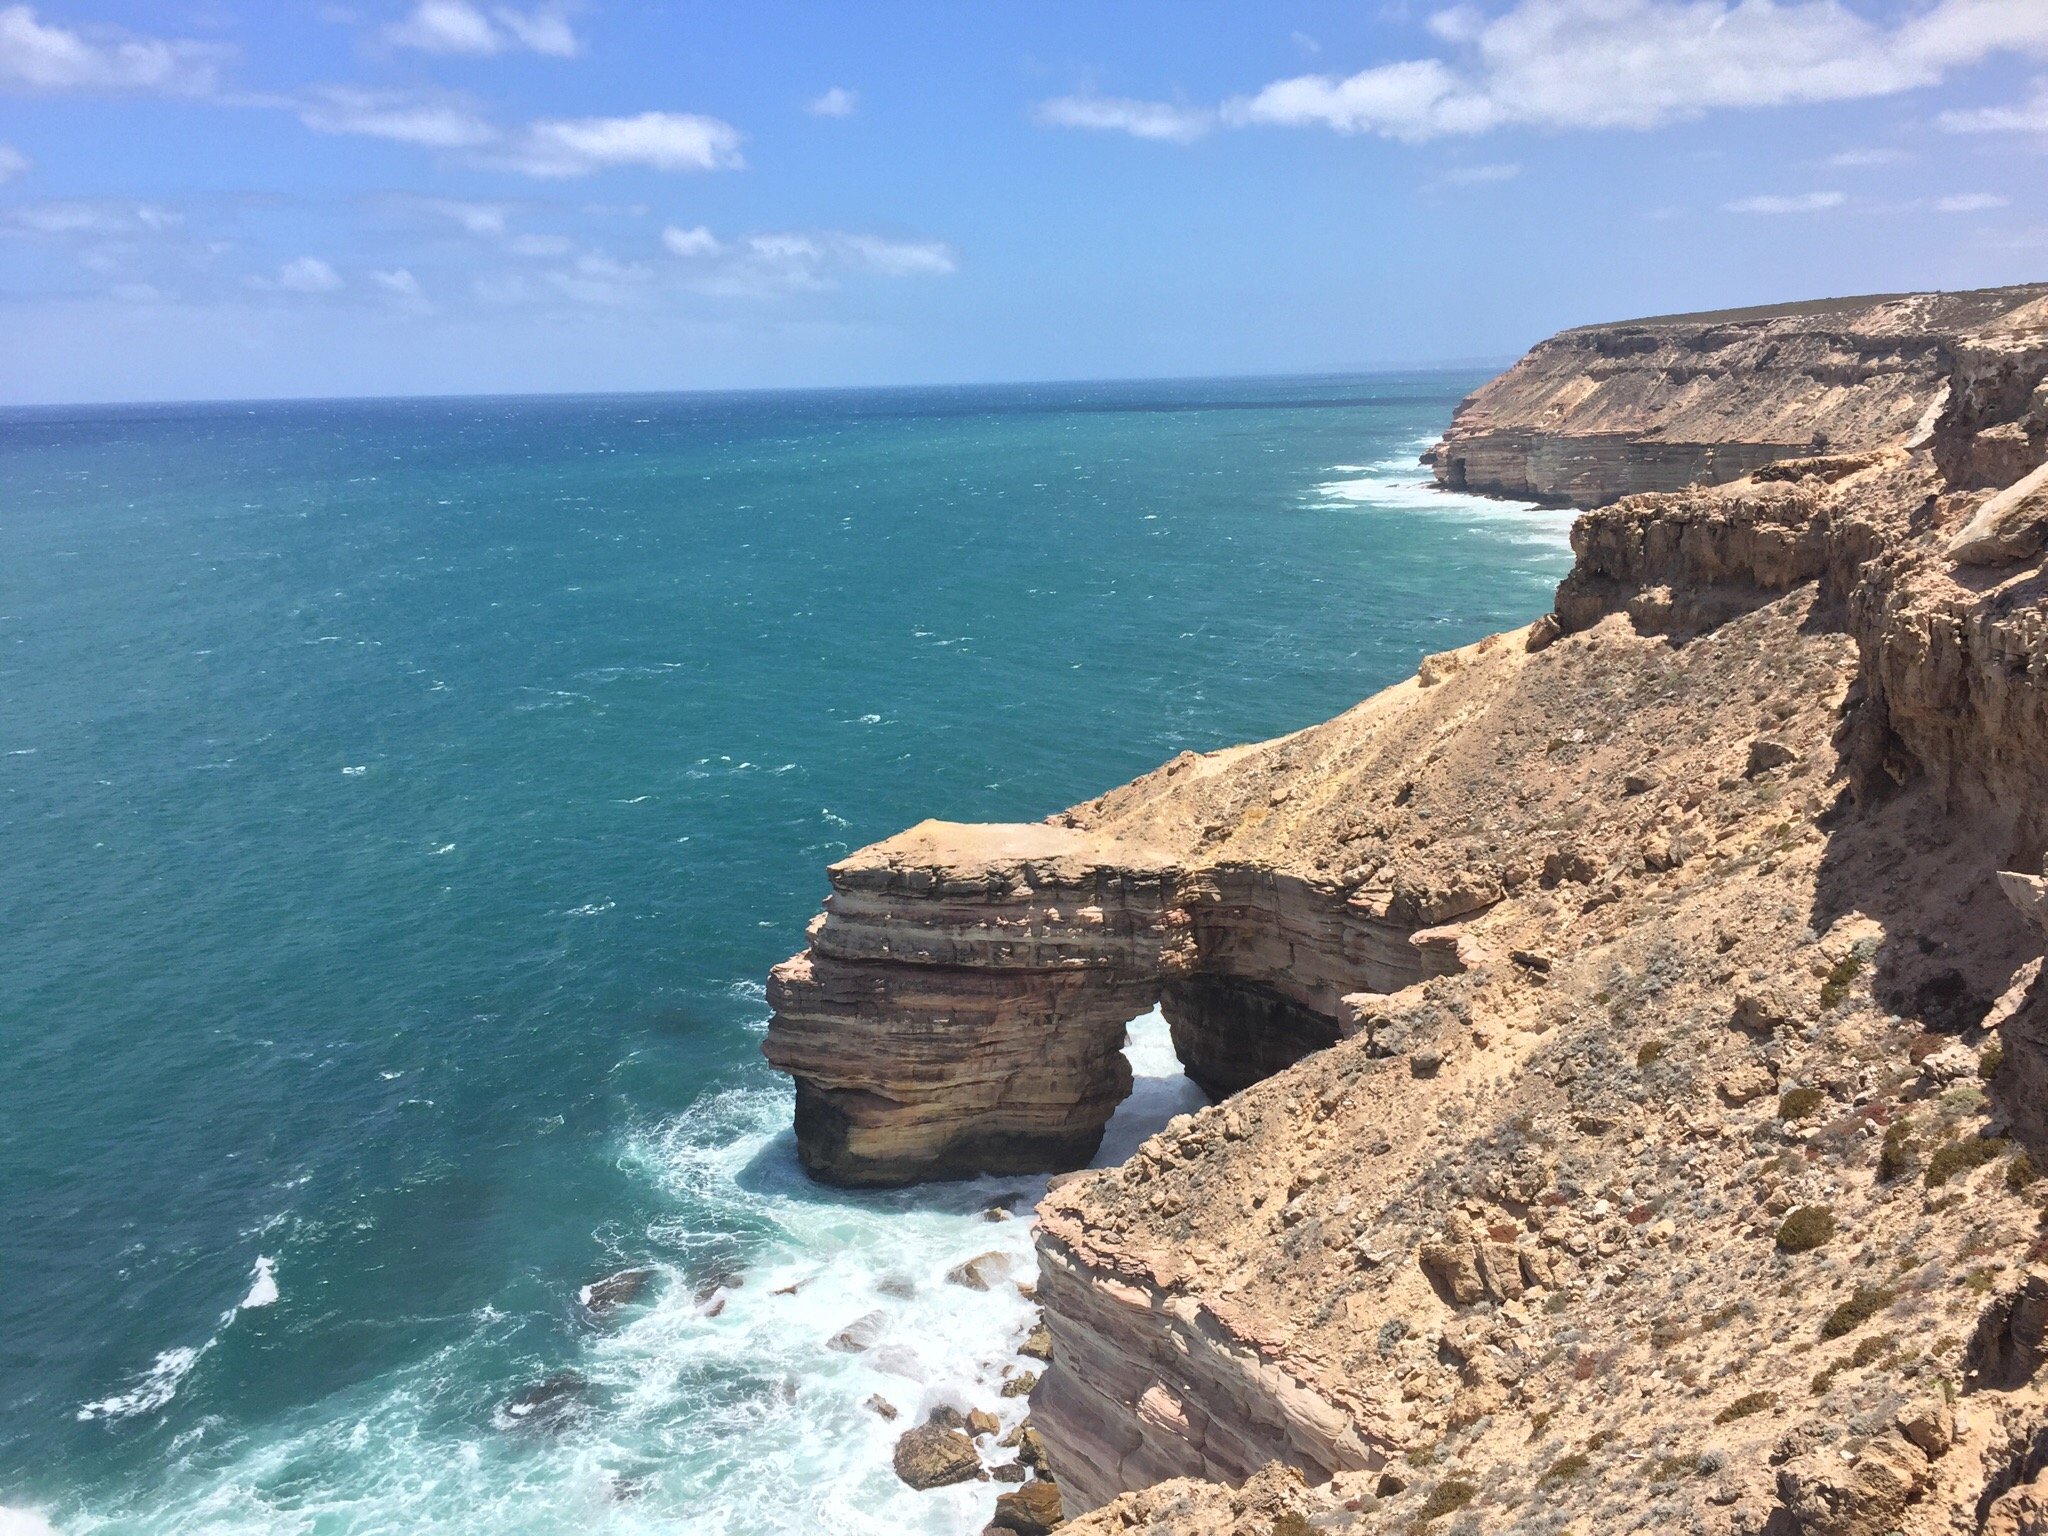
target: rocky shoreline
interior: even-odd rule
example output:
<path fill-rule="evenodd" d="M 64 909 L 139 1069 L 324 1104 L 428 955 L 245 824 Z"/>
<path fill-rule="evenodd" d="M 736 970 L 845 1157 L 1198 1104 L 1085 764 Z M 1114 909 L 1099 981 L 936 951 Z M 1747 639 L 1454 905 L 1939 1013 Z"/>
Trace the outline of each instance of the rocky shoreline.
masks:
<path fill-rule="evenodd" d="M 2048 287 L 1849 301 L 1580 329 L 1548 342 L 1465 404 L 1431 458 L 1443 483 L 1587 505 L 1553 615 L 1450 654 L 1323 726 L 1176 762 L 1035 827 L 920 826 L 842 861 L 808 948 L 774 973 L 768 1058 L 797 1079 L 799 1147 L 814 1177 L 866 1185 L 1083 1165 L 1129 1083 L 1122 1024 L 1157 1003 L 1189 1071 L 1219 1102 L 1170 1124 L 1122 1166 L 1061 1179 L 1038 1209 L 1039 1293 L 1052 1358 L 1030 1393 L 1033 1428 L 1076 1532 L 1773 1530 L 1831 1536 L 2046 1529 L 2048 1256 L 2037 1167 L 2048 1168 L 2048 568 Z M 965 1423 L 912 1429 L 964 1467 Z"/>

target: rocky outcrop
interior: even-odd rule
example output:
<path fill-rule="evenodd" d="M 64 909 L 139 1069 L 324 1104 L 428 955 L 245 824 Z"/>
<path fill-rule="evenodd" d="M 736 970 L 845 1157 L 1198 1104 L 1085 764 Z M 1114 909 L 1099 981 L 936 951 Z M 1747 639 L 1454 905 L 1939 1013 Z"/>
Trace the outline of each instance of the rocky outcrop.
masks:
<path fill-rule="evenodd" d="M 1833 300 L 1587 326 L 1551 338 L 1464 402 L 1430 457 L 1439 483 L 1448 488 L 1592 507 L 1637 493 L 1731 482 L 1782 458 L 1862 452 L 1905 437 L 1948 387 L 1964 340 L 2048 295 L 2046 286 L 1952 294 L 1900 295 Z M 1969 448 L 1996 483 L 2013 455 L 2039 457 L 2040 439 L 2009 429 L 2015 385 L 2001 387 L 1993 367 L 1972 373 L 1992 437 Z"/>
<path fill-rule="evenodd" d="M 1413 946 L 1408 938 L 1445 905 L 1393 900 L 1249 860 L 1204 861 L 1186 847 L 1188 828 L 1138 818 L 1134 832 L 1166 837 L 1165 843 L 1079 825 L 966 826 L 929 821 L 832 866 L 832 892 L 803 952 L 770 973 L 768 1060 L 796 1078 L 798 1147 L 807 1170 L 830 1183 L 873 1185 L 1085 1166 L 1131 1080 L 1121 1050 L 1128 1021 L 1162 1005 L 1191 1074 L 1214 1094 L 1231 1092 L 1336 1039 L 1339 999 L 1352 992 L 1392 990 L 1458 964 L 1454 955 Z"/>
<path fill-rule="evenodd" d="M 1035 828 L 925 827 L 848 860 L 807 952 L 778 971 L 769 1054 L 797 1074 L 804 1156 L 829 1178 L 897 1178 L 982 1168 L 1008 1133 L 1035 1158 L 1080 1159 L 1116 1094 L 1118 1011 L 1161 1002 L 1183 1059 L 1220 1102 L 1168 1125 L 1123 1165 L 1061 1181 L 1039 1208 L 1040 1298 L 1051 1349 L 1031 1407 L 1074 1530 L 1203 1536 L 1258 1530 L 1697 1530 L 1730 1536 L 2025 1529 L 2039 1515 L 2048 1430 L 2040 1224 L 2048 1156 L 2048 568 L 2007 517 L 2043 458 L 2041 316 L 2006 293 L 1815 310 L 1828 337 L 1895 334 L 1903 357 L 1801 397 L 1774 374 L 1796 339 L 1753 362 L 1799 453 L 1728 484 L 1631 496 L 1581 517 L 1554 616 L 1422 663 L 1416 676 L 1324 724 L 1275 741 L 1183 758 Z M 1540 394 L 1525 421 L 1494 401 L 1500 432 L 1552 429 Z M 2000 541 L 1993 563 L 1968 539 L 1990 505 Z M 1848 419 L 1870 423 L 1869 440 L 1832 441 Z M 1829 414 L 1794 432 L 1792 400 Z"/>

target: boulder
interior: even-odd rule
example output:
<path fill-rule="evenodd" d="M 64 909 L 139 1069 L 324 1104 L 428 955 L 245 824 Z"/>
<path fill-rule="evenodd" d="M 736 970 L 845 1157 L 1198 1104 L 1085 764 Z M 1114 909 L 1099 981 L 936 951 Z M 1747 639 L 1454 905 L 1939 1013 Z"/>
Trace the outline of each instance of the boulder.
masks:
<path fill-rule="evenodd" d="M 1008 1254 L 992 1251 L 974 1257 L 948 1271 L 945 1279 L 950 1283 L 980 1291 L 988 1291 L 996 1284 L 1008 1277 L 1015 1265 L 1015 1260 Z"/>
<path fill-rule="evenodd" d="M 1909 1504 L 1918 1498 L 1932 1480 L 1927 1459 L 1918 1449 L 1896 1436 L 1884 1435 L 1868 1443 L 1848 1462 L 1831 1446 L 1807 1453 L 1780 1467 L 1777 1477 L 1779 1498 L 1801 1536 L 1880 1536 L 1897 1528 Z"/>
<path fill-rule="evenodd" d="M 1946 552 L 1950 560 L 1969 565 L 1993 565 L 2034 559 L 2048 548 L 2048 465 L 2043 465 L 1990 498 L 1950 542 Z"/>
<path fill-rule="evenodd" d="M 934 1424 L 928 1424 L 908 1431 L 898 1439 L 892 1458 L 895 1472 L 901 1480 L 912 1488 L 923 1490 L 973 1480 L 981 1473 L 980 1458 L 973 1443 L 964 1432 Z"/>
<path fill-rule="evenodd" d="M 877 1309 L 866 1314 L 849 1324 L 827 1341 L 827 1347 L 837 1352 L 856 1353 L 871 1349 L 878 1343 L 887 1326 L 887 1315 Z"/>
<path fill-rule="evenodd" d="M 1787 743 L 1770 737 L 1758 737 L 1750 743 L 1745 775 L 1753 778 L 1772 770 L 1799 761 L 1799 753 Z"/>
<path fill-rule="evenodd" d="M 2048 935 L 2048 866 L 2044 866 L 2044 877 L 2009 871 L 2000 871 L 1998 877 L 2002 891 L 2015 909 L 2043 930 L 2044 935 Z"/>
<path fill-rule="evenodd" d="M 999 1530 L 1013 1532 L 1018 1536 L 1046 1536 L 1062 1523 L 1063 1515 L 1060 1492 L 1057 1483 L 1040 1477 L 998 1497 L 991 1526 Z"/>

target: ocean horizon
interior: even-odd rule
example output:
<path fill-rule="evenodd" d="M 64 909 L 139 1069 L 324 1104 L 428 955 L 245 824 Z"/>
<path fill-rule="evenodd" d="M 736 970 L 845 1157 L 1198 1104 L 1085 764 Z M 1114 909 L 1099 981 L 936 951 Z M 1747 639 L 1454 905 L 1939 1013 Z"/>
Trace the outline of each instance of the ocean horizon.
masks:
<path fill-rule="evenodd" d="M 759 1059 L 765 971 L 801 945 L 830 861 L 919 819 L 1037 820 L 1171 758 L 1309 726 L 1413 672 L 1417 659 L 1537 617 L 1569 562 L 1569 512 L 1439 492 L 1417 460 L 1478 373 L 1411 373 L 914 388 L 5 408 L 0 418 L 10 510 L 0 525 L 0 801 L 11 878 L 0 889 L 0 1186 L 11 1191 L 0 1255 L 0 1532 L 953 1531 L 987 1515 L 989 1484 L 913 1493 L 889 1469 L 895 1432 L 936 1405 L 1024 1412 L 999 1392 L 1032 1317 L 1021 1295 L 949 1285 L 947 1271 L 985 1251 L 1029 1279 L 1028 1209 L 1043 1181 L 992 1180 L 865 1195 L 813 1186 L 796 1166 L 787 1085 Z M 1198 1098 L 1152 1015 L 1131 1032 L 1139 1089 L 1111 1129 L 1107 1159 Z M 594 1281 L 645 1268 L 646 1289 L 615 1310 L 586 1304 Z"/>

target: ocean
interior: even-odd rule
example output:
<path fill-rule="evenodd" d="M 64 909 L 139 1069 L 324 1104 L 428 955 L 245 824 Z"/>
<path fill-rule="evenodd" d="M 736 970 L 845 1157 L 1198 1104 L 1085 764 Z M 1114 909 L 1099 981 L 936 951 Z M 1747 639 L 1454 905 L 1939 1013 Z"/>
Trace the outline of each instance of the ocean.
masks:
<path fill-rule="evenodd" d="M 809 1186 L 794 1164 L 787 1086 L 760 1061 L 764 972 L 799 947 L 834 857 L 922 818 L 1037 819 L 1174 756 L 1303 727 L 1412 672 L 1419 657 L 1530 619 L 1567 566 L 1567 514 L 1437 493 L 1414 460 L 1477 376 L 1421 375 L 875 391 L 9 410 L 0 426 L 0 1533 L 971 1532 L 994 1504 L 989 1484 L 913 1493 L 889 1469 L 894 1435 L 937 1404 L 1024 1412 L 998 1391 L 1032 1318 L 1021 1296 L 945 1283 L 948 1268 L 994 1249 L 1028 1279 L 1030 1180 L 851 1195 Z M 1111 1129 L 1110 1158 L 1194 1102 L 1155 1015 L 1132 1029 L 1139 1089 Z M 601 1320 L 577 1301 L 582 1286 L 631 1265 L 655 1271 L 641 1298 Z M 854 1323 L 868 1349 L 830 1347 Z"/>

